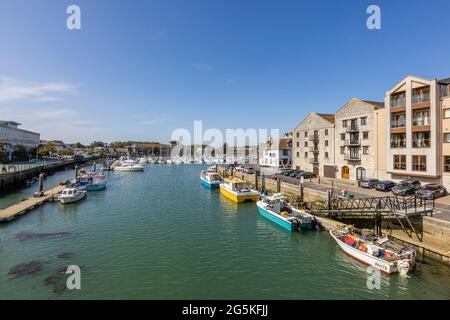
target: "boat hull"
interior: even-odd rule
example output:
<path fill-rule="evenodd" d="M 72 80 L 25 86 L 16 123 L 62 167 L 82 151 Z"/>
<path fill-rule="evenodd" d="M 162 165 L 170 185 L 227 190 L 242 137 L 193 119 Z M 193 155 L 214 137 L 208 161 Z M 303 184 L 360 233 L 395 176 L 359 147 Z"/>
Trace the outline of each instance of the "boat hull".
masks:
<path fill-rule="evenodd" d="M 64 197 L 60 198 L 60 202 L 64 204 L 74 203 L 79 201 L 85 198 L 86 196 L 86 192 L 84 192 L 80 193 L 80 196 L 76 197 Z"/>
<path fill-rule="evenodd" d="M 293 226 L 291 225 L 293 224 L 288 221 L 287 221 L 280 216 L 274 213 L 269 210 L 265 209 L 258 204 L 258 210 L 261 216 L 262 216 L 275 223 L 281 227 L 291 232 L 294 230 Z"/>
<path fill-rule="evenodd" d="M 220 193 L 227 198 L 237 203 L 241 203 L 249 201 L 252 201 L 256 202 L 260 199 L 260 195 L 259 194 L 255 194 L 249 193 L 250 194 L 241 193 L 237 193 L 231 192 L 228 190 L 222 185 L 220 185 Z"/>
<path fill-rule="evenodd" d="M 89 191 L 98 191 L 106 189 L 106 184 L 101 184 L 97 185 L 90 185 L 86 186 L 86 190 Z"/>
<path fill-rule="evenodd" d="M 339 239 L 330 231 L 330 234 L 337 243 L 340 248 L 348 255 L 357 260 L 367 265 L 375 268 L 386 274 L 392 274 L 397 272 L 397 269 L 394 263 L 387 262 L 356 249 L 346 244 Z"/>
<path fill-rule="evenodd" d="M 202 185 L 209 189 L 215 189 L 220 187 L 220 183 L 212 183 L 202 177 L 201 176 L 201 181 Z"/>

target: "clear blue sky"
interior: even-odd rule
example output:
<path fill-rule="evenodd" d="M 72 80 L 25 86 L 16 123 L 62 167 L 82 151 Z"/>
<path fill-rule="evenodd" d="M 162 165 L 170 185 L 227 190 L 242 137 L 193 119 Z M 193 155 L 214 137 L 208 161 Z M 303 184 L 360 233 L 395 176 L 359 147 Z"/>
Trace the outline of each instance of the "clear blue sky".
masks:
<path fill-rule="evenodd" d="M 327 1 L 223 0 L 69 0 L 0 0 L 0 118 L 21 121 L 25 128 L 40 131 L 43 138 L 61 138 L 68 142 L 100 140 L 168 140 L 172 131 L 177 128 L 192 128 L 194 120 L 203 120 L 205 128 L 279 128 L 283 131 L 292 130 L 309 111 L 333 113 L 351 97 L 382 101 L 385 91 L 408 74 L 432 78 L 450 77 L 450 44 L 448 40 L 450 4 L 448 0 L 419 1 L 331 0 Z M 382 11 L 382 30 L 372 32 L 366 28 L 366 10 L 369 4 L 378 4 Z M 77 31 L 66 30 L 66 7 L 71 4 L 80 5 L 82 13 L 82 29 Z"/>

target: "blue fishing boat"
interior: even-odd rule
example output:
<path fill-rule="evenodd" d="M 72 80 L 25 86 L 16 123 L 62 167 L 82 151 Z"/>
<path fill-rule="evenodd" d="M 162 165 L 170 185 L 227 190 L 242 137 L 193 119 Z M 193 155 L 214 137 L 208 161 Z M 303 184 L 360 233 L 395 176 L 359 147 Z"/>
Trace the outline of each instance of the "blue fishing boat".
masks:
<path fill-rule="evenodd" d="M 218 175 L 216 167 L 212 166 L 214 167 L 211 167 L 206 170 L 201 171 L 200 177 L 202 184 L 206 187 L 210 189 L 219 188 L 222 181 L 219 175 Z"/>
<path fill-rule="evenodd" d="M 320 230 L 320 225 L 315 217 L 292 207 L 286 202 L 281 194 L 276 194 L 272 196 L 263 197 L 257 204 L 258 210 L 261 215 L 271 221 L 277 224 L 283 228 L 291 232 L 294 231 Z"/>
<path fill-rule="evenodd" d="M 105 176 L 103 175 L 96 175 L 92 177 L 92 181 L 88 184 L 87 183 L 86 190 L 89 191 L 98 191 L 106 189 L 107 180 Z"/>

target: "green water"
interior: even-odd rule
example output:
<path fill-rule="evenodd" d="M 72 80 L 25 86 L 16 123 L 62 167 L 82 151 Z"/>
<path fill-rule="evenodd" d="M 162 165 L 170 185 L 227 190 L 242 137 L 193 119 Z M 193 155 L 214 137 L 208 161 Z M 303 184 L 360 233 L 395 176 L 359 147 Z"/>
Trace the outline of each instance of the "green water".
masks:
<path fill-rule="evenodd" d="M 17 299 L 107 299 L 296 299 L 450 299 L 450 268 L 432 261 L 420 259 L 417 270 L 407 279 L 396 276 L 381 276 L 381 289 L 368 290 L 366 283 L 368 275 L 365 266 L 347 256 L 339 249 L 326 232 L 289 233 L 258 215 L 255 204 L 248 203 L 237 205 L 221 197 L 217 190 L 211 191 L 201 186 L 199 179 L 200 165 L 147 165 L 145 173 L 107 173 L 109 182 L 107 191 L 90 192 L 87 199 L 73 205 L 50 203 L 8 224 L 0 225 L 0 298 Z M 81 290 L 53 291 L 65 284 L 65 275 L 55 283 L 46 284 L 45 280 L 59 269 L 72 264 L 82 267 Z M 33 260 L 42 262 L 42 271 L 16 278 L 8 272 L 15 266 Z M 69 232 L 65 237 L 20 240 L 16 236 L 24 232 L 44 233 Z M 3 195 L 0 199 L 1 208 L 30 193 L 32 189 L 25 189 L 17 193 Z M 48 187 L 65 177 L 72 177 L 73 173 L 68 171 L 46 179 Z M 70 253 L 66 260 L 56 257 L 63 252 Z"/>

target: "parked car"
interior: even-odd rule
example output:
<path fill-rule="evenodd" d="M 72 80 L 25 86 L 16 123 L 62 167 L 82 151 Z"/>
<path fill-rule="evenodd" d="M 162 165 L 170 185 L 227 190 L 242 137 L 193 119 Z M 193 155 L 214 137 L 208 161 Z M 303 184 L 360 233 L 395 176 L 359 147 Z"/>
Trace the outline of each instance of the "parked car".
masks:
<path fill-rule="evenodd" d="M 303 171 L 304 172 L 301 172 L 296 175 L 295 174 L 295 178 L 300 179 L 302 176 L 305 179 L 310 179 L 315 177 L 315 174 L 311 172 L 307 172 Z"/>
<path fill-rule="evenodd" d="M 283 169 L 280 171 L 280 175 L 287 176 L 295 170 L 291 169 Z"/>
<path fill-rule="evenodd" d="M 367 188 L 370 189 L 375 188 L 377 184 L 380 181 L 377 179 L 364 179 L 360 181 L 359 186 L 363 188 Z"/>
<path fill-rule="evenodd" d="M 298 170 L 294 170 L 287 176 L 294 177 L 298 174 L 304 171 Z"/>
<path fill-rule="evenodd" d="M 254 168 L 250 167 L 248 168 L 243 168 L 242 172 L 248 174 L 254 174 Z"/>
<path fill-rule="evenodd" d="M 392 190 L 392 188 L 396 186 L 396 183 L 392 181 L 386 180 L 385 181 L 381 181 L 376 184 L 375 189 L 378 191 L 387 192 Z"/>
<path fill-rule="evenodd" d="M 432 200 L 441 197 L 448 195 L 448 193 L 445 187 L 439 184 L 428 184 L 426 185 L 425 185 L 420 189 L 416 191 L 416 195 L 421 198 L 428 199 Z"/>
<path fill-rule="evenodd" d="M 399 184 L 392 188 L 392 193 L 395 195 L 400 196 L 404 196 L 413 194 L 419 189 L 420 189 L 421 185 L 420 181 L 412 179 L 407 179 L 409 180 L 404 180 L 399 183 Z"/>

